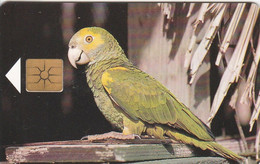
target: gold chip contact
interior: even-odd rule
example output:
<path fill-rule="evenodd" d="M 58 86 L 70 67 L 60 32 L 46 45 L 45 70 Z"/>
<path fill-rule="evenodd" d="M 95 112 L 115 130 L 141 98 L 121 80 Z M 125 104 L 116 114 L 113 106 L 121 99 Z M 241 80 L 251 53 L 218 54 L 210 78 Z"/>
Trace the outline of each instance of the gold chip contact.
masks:
<path fill-rule="evenodd" d="M 26 90 L 29 92 L 62 92 L 63 88 L 63 60 L 61 59 L 27 59 L 26 62 Z"/>

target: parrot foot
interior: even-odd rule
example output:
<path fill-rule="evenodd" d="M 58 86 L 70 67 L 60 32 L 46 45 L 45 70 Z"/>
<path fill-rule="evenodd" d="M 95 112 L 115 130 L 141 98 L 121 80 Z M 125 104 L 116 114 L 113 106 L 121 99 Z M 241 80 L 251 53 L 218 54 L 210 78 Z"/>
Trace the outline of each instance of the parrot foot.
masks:
<path fill-rule="evenodd" d="M 141 137 L 140 136 L 135 134 L 125 135 L 122 133 L 111 131 L 112 132 L 104 133 L 105 134 L 90 135 L 82 137 L 81 140 L 86 140 L 86 139 L 90 141 L 98 140 L 113 139 L 126 140 L 141 139 Z"/>

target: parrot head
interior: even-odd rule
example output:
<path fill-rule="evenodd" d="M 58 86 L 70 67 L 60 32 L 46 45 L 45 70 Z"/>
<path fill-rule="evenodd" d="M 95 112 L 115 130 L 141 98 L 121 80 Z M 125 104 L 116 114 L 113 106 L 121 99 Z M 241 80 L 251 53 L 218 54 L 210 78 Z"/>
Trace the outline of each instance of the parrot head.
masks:
<path fill-rule="evenodd" d="M 112 44 L 107 44 L 108 42 L 112 43 L 114 42 L 118 43 L 117 42 L 113 36 L 108 32 L 104 29 L 99 27 L 87 27 L 89 28 L 84 28 L 80 30 L 75 34 L 72 37 L 69 43 L 68 58 L 73 67 L 77 68 L 77 64 L 80 65 L 88 64 L 90 62 L 94 62 L 98 56 L 99 52 L 104 49 L 107 45 L 111 45 Z"/>

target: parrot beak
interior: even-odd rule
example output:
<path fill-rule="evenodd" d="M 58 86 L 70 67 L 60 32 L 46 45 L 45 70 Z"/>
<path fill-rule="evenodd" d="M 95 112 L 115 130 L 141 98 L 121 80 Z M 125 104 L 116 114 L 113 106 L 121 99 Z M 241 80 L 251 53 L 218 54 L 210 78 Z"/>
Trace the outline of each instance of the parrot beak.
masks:
<path fill-rule="evenodd" d="M 81 65 L 86 64 L 90 61 L 90 59 L 84 51 L 76 47 L 72 46 L 70 46 L 68 52 L 68 58 L 72 66 L 77 69 L 77 64 Z"/>

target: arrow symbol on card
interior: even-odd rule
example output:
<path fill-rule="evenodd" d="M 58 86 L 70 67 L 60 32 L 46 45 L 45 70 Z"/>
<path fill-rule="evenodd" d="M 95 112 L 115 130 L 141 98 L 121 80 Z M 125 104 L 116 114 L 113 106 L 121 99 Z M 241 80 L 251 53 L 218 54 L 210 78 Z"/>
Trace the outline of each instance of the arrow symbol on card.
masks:
<path fill-rule="evenodd" d="M 7 77 L 7 78 L 17 90 L 20 94 L 21 92 L 21 59 L 20 57 L 17 61 L 8 72 L 5 76 Z"/>

